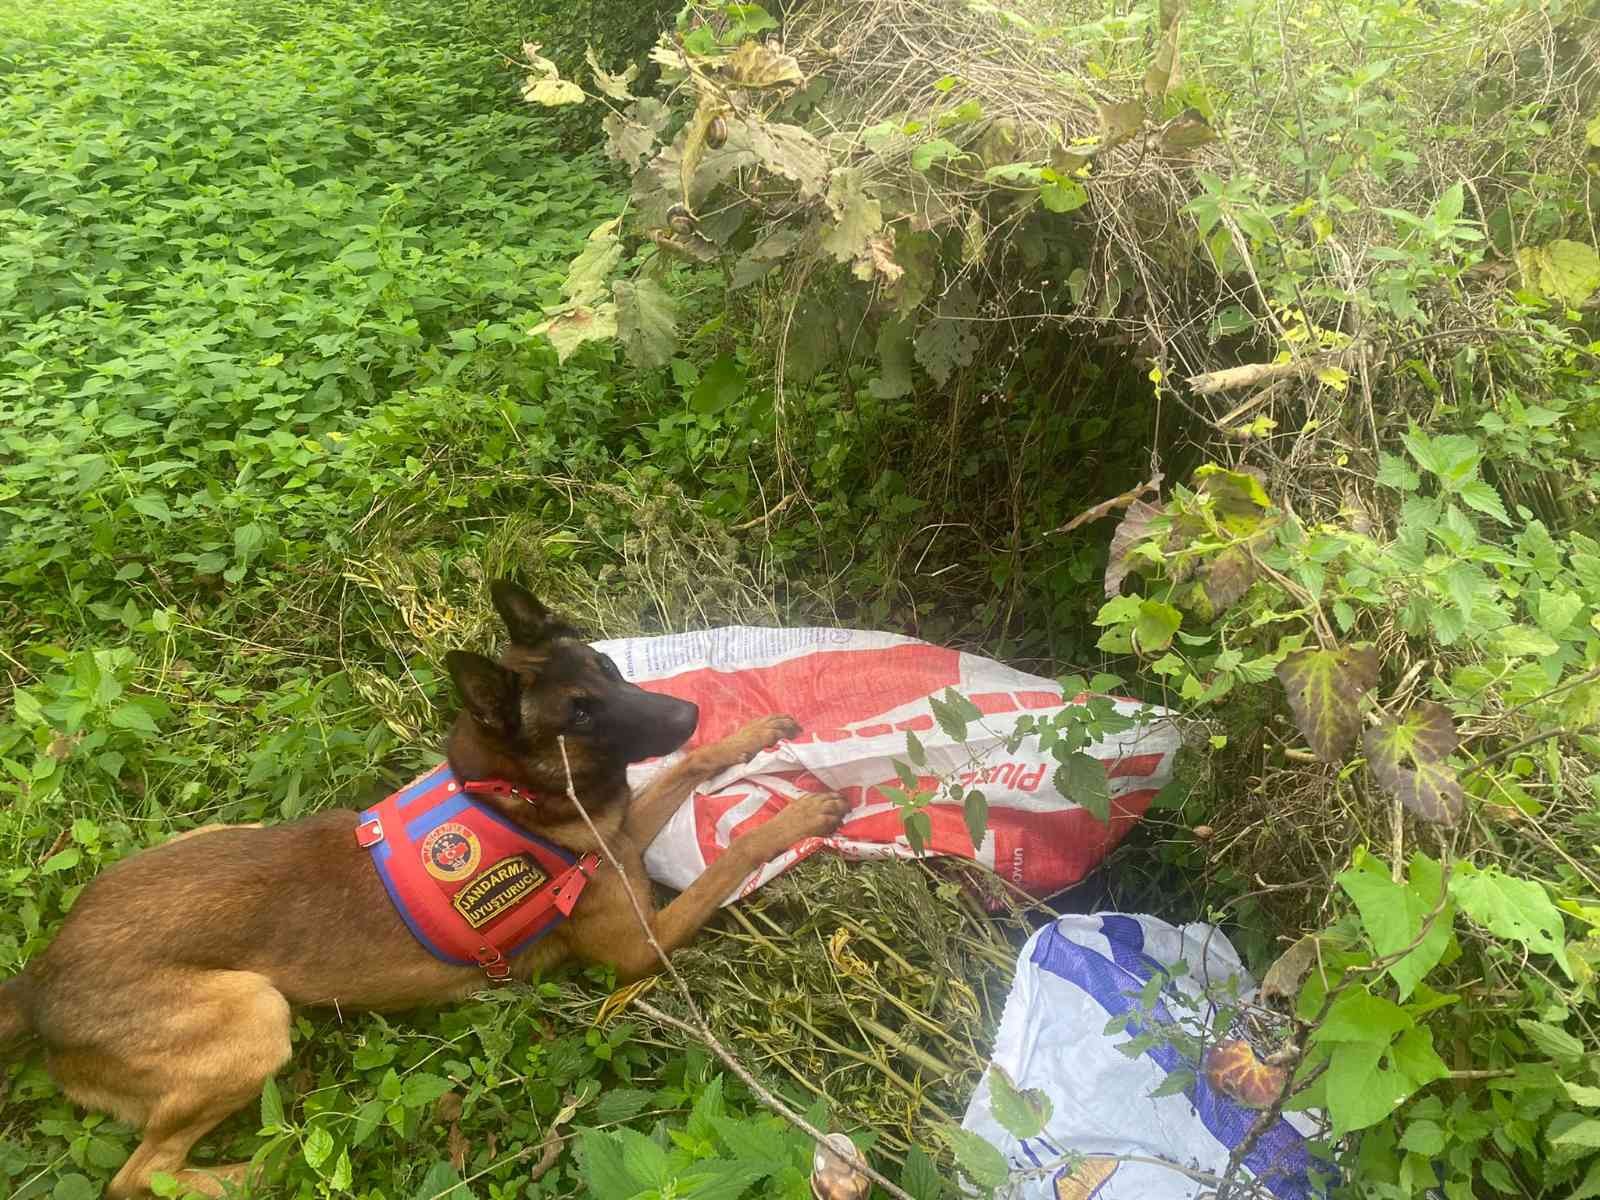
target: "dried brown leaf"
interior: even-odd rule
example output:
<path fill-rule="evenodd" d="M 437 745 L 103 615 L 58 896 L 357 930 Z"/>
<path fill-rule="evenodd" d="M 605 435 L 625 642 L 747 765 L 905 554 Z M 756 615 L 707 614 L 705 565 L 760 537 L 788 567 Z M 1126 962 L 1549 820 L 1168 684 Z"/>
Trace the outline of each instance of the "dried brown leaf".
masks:
<path fill-rule="evenodd" d="M 787 86 L 797 86 L 803 82 L 804 77 L 794 56 L 777 51 L 767 44 L 748 39 L 721 63 L 721 70 L 729 83 L 739 87 L 753 90 Z"/>
<path fill-rule="evenodd" d="M 1131 568 L 1128 554 L 1134 545 L 1148 536 L 1151 520 L 1163 514 L 1161 508 L 1141 500 L 1135 500 L 1129 505 L 1127 513 L 1114 530 L 1110 545 L 1108 563 L 1104 578 L 1105 595 L 1113 598 L 1121 594 L 1122 586 Z"/>
<path fill-rule="evenodd" d="M 1158 493 L 1163 477 L 1162 472 L 1156 472 L 1151 479 L 1131 489 L 1086 510 L 1065 524 L 1051 531 L 1051 534 L 1067 533 L 1085 524 L 1099 520 L 1118 509 L 1132 505 L 1134 501 L 1140 500 L 1146 493 Z"/>
<path fill-rule="evenodd" d="M 1263 975 L 1258 996 L 1264 1005 L 1291 1011 L 1302 982 L 1317 959 L 1318 939 L 1313 933 L 1300 938 L 1279 956 Z"/>
<path fill-rule="evenodd" d="M 1101 130 L 1101 150 L 1108 149 L 1129 139 L 1142 127 L 1145 116 L 1143 101 L 1138 100 L 1116 102 L 1096 101 Z"/>
<path fill-rule="evenodd" d="M 1207 564 L 1201 584 L 1214 613 L 1225 611 L 1245 595 L 1256 578 L 1257 570 L 1254 562 L 1242 547 L 1235 546 L 1223 551 Z"/>

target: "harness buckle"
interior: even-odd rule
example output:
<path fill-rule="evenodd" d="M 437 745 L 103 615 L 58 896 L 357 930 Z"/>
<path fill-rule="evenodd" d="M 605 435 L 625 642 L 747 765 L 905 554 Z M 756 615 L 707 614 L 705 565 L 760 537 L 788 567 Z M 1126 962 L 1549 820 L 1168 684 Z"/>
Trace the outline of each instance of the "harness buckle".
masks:
<path fill-rule="evenodd" d="M 511 971 L 509 963 L 498 948 L 484 946 L 479 948 L 475 955 L 476 962 L 491 982 L 498 985 L 510 982 Z"/>
<path fill-rule="evenodd" d="M 360 847 L 368 848 L 383 841 L 383 828 L 381 820 L 377 816 L 359 824 L 356 831 L 356 839 Z"/>

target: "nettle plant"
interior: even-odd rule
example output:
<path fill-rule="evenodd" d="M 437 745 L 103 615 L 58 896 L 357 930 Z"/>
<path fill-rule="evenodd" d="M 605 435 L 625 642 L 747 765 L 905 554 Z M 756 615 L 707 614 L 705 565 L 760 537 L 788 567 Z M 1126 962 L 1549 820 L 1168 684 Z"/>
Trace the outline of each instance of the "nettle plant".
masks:
<path fill-rule="evenodd" d="M 1392 534 L 1306 522 L 1270 495 L 1258 474 L 1207 465 L 1161 505 L 1132 500 L 1111 544 L 1100 647 L 1139 656 L 1195 714 L 1239 688 L 1278 681 L 1308 751 L 1290 750 L 1291 761 L 1355 801 L 1391 809 L 1390 862 L 1361 847 L 1336 879 L 1343 915 L 1324 931 L 1302 938 L 1269 972 L 1264 986 L 1289 1000 L 1290 1022 L 1269 1061 L 1278 1078 L 1266 1106 L 1325 1109 L 1336 1138 L 1364 1130 L 1349 1166 L 1361 1195 L 1410 1196 L 1442 1184 L 1448 1197 L 1471 1197 L 1480 1180 L 1506 1195 L 1522 1194 L 1527 1180 L 1576 1185 L 1574 1197 L 1600 1196 L 1600 1056 L 1596 1055 L 1595 965 L 1600 964 L 1600 880 L 1557 842 L 1573 809 L 1595 811 L 1600 784 L 1581 764 L 1600 747 L 1600 544 L 1576 532 L 1559 541 L 1524 509 L 1514 534 L 1485 536 L 1514 522 L 1480 473 L 1481 449 L 1472 438 L 1413 430 L 1402 439 L 1407 456 L 1384 455 L 1378 477 L 1399 508 Z M 1525 878 L 1501 864 L 1518 853 L 1506 829 L 1555 850 L 1556 878 Z M 1410 644 L 1429 646 L 1433 657 L 1409 662 Z M 1567 918 L 1587 931 L 1569 942 Z M 1137 578 L 1142 594 L 1121 594 Z"/>
<path fill-rule="evenodd" d="M 1104 765 L 1086 752 L 1091 745 L 1154 719 L 1154 714 L 1141 710 L 1129 715 L 1117 711 L 1110 694 L 1124 684 L 1120 677 L 1099 673 L 1091 679 L 1071 674 L 1059 680 L 1064 696 L 1075 700 L 1047 716 L 1025 715 L 1014 720 L 1004 732 L 989 726 L 978 706 L 952 688 L 929 702 L 941 730 L 963 747 L 968 759 L 954 769 L 939 770 L 930 765 L 926 749 L 913 731 L 906 732 L 907 758 L 892 763 L 902 787 L 886 786 L 882 793 L 898 807 L 910 848 L 921 854 L 931 840 L 932 828 L 926 807 L 942 800 L 962 807 L 966 826 L 974 846 L 983 844 L 988 818 L 988 802 L 982 786 L 990 777 L 989 759 L 1001 749 L 1013 754 L 1030 737 L 1057 761 L 1052 778 L 1056 790 L 1107 823 L 1111 818 L 1112 799 Z"/>

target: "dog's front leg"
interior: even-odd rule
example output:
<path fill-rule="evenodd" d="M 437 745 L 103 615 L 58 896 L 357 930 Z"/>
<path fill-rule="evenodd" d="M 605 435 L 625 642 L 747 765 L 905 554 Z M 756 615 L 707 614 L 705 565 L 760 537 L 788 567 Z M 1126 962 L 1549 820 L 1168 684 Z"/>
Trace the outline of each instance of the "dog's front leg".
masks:
<path fill-rule="evenodd" d="M 849 810 L 848 802 L 834 794 L 809 794 L 793 800 L 776 817 L 736 840 L 684 892 L 653 917 L 653 933 L 662 951 L 669 955 L 690 941 L 745 877 L 804 838 L 828 836 L 837 831 Z M 620 980 L 628 981 L 656 972 L 662 964 L 654 949 L 644 939 L 634 938 L 638 945 L 621 951 L 615 948 L 596 956 L 615 964 Z"/>
<path fill-rule="evenodd" d="M 731 767 L 749 761 L 762 750 L 799 732 L 799 725 L 789 716 L 773 715 L 750 722 L 732 735 L 689 752 L 677 763 L 660 774 L 634 798 L 624 822 L 624 831 L 639 848 L 648 846 L 697 785 Z"/>

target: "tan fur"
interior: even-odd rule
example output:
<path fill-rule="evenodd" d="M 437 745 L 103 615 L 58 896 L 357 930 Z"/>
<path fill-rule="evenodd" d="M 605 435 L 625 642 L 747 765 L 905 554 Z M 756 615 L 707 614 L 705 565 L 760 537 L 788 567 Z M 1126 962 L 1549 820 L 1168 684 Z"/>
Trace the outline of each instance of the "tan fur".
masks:
<path fill-rule="evenodd" d="M 110 1200 L 140 1195 L 155 1172 L 173 1173 L 189 1188 L 215 1196 L 244 1179 L 246 1163 L 199 1171 L 186 1166 L 189 1150 L 214 1125 L 251 1102 L 288 1059 L 291 1004 L 390 1011 L 451 1002 L 487 985 L 481 972 L 436 960 L 417 943 L 396 913 L 367 854 L 354 840 L 357 812 L 329 811 L 281 826 L 203 827 L 116 864 L 85 888 L 53 943 L 18 977 L 0 986 L 0 1034 L 26 1027 L 43 1040 L 48 1068 L 71 1099 L 142 1127 L 145 1139 L 106 1190 Z M 598 654 L 554 633 L 542 654 L 514 644 L 502 660 L 520 707 L 514 734 L 498 729 L 494 709 L 472 694 L 449 742 L 452 766 L 465 778 L 504 778 L 546 793 L 536 805 L 494 800 L 505 815 L 576 854 L 600 849 L 587 824 L 550 782 L 566 773 L 554 751 L 552 695 L 617 696 L 619 705 L 662 704 L 583 659 Z M 720 742 L 694 749 L 634 799 L 627 792 L 623 758 L 581 735 L 566 734 L 577 792 L 648 913 L 653 893 L 642 862 L 644 849 L 696 785 L 798 730 L 790 718 L 769 716 Z M 801 839 L 833 833 L 847 810 L 839 797 L 809 795 L 735 843 L 689 888 L 653 917 L 653 934 L 668 954 L 688 942 L 745 875 Z M 614 964 L 623 980 L 654 972 L 660 965 L 639 927 L 622 878 L 602 864 L 567 922 L 512 961 L 519 980 L 573 957 Z M 506 610 L 532 597 L 501 594 L 495 598 L 515 637 L 531 642 L 539 630 Z"/>

